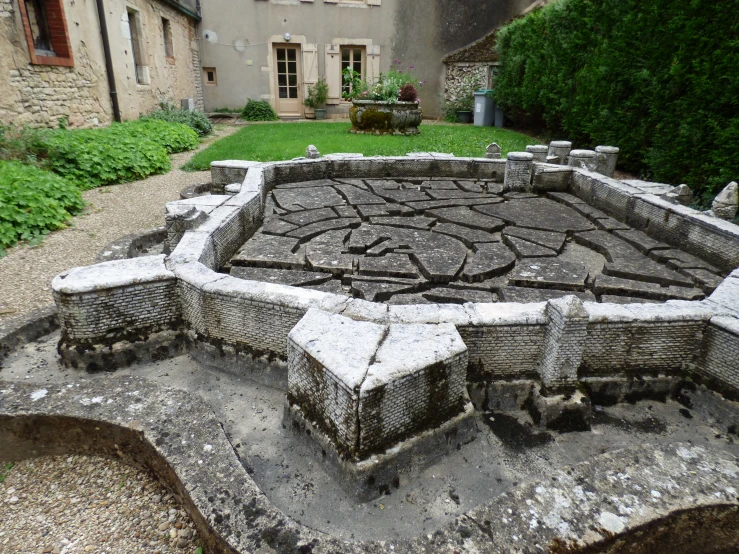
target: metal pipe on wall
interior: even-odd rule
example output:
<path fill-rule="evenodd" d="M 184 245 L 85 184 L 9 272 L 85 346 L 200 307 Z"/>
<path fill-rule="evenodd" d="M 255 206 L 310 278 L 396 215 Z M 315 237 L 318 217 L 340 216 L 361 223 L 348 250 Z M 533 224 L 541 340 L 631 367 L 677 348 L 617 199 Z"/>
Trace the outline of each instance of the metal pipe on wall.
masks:
<path fill-rule="evenodd" d="M 105 9 L 103 4 L 103 0 L 96 0 L 98 16 L 100 26 L 108 80 L 114 119 L 117 122 L 121 122 L 121 116 L 112 61 L 108 31 L 105 16 Z"/>

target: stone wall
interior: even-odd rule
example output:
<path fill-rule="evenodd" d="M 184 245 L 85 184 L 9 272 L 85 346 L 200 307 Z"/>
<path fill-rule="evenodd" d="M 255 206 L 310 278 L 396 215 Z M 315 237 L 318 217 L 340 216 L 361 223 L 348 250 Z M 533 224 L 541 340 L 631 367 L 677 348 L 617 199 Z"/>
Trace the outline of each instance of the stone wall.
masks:
<path fill-rule="evenodd" d="M 732 317 L 713 317 L 706 331 L 706 336 L 704 357 L 698 369 L 699 373 L 735 391 L 739 391 L 739 320 Z"/>
<path fill-rule="evenodd" d="M 477 89 L 488 88 L 491 83 L 491 78 L 490 63 L 455 63 L 446 65 L 444 88 L 444 98 L 448 101 L 454 101 L 459 97 L 464 79 L 472 76 L 477 79 Z"/>
<path fill-rule="evenodd" d="M 63 4 L 74 63 L 72 67 L 32 64 L 17 3 L 3 1 L 0 5 L 0 123 L 41 127 L 57 127 L 63 119 L 70 128 L 94 127 L 111 123 L 113 116 L 100 30 L 95 3 L 64 0 Z M 154 0 L 137 0 L 131 3 L 115 0 L 105 5 L 118 98 L 123 119 L 134 119 L 157 108 L 161 101 L 178 105 L 181 98 L 194 97 L 196 108 L 202 109 L 201 73 L 195 21 L 167 4 Z M 130 38 L 126 35 L 128 7 L 136 7 L 141 16 L 143 55 L 149 68 L 150 83 L 143 85 L 136 84 Z M 169 19 L 175 57 L 165 57 L 162 18 Z"/>

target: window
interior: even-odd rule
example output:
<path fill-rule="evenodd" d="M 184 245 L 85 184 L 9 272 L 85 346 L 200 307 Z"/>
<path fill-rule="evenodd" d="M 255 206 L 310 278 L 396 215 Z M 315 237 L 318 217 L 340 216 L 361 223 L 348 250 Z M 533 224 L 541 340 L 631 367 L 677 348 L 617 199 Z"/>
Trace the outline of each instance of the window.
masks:
<path fill-rule="evenodd" d="M 32 64 L 74 66 L 73 59 L 63 6 L 61 0 L 19 0 L 20 11 Z"/>
<path fill-rule="evenodd" d="M 174 57 L 172 33 L 170 22 L 167 18 L 162 18 L 162 23 L 164 46 L 165 56 L 170 57 Z"/>
<path fill-rule="evenodd" d="M 216 85 L 217 81 L 216 68 L 214 67 L 204 67 L 203 70 L 204 76 L 204 80 L 206 85 Z"/>
<path fill-rule="evenodd" d="M 299 98 L 298 83 L 297 48 L 279 47 L 276 50 L 277 68 L 278 90 L 279 98 L 284 99 L 295 99 Z"/>
<path fill-rule="evenodd" d="M 342 92 L 348 93 L 351 92 L 351 84 L 343 82 L 344 71 L 349 67 L 359 74 L 360 78 L 364 78 L 365 54 L 364 47 L 352 46 L 341 47 L 341 63 L 342 87 Z"/>
<path fill-rule="evenodd" d="M 135 69 L 136 81 L 138 85 L 146 85 L 150 83 L 149 72 L 148 67 L 144 60 L 144 52 L 141 40 L 142 35 L 139 15 L 137 11 L 129 8 L 127 11 L 130 33 L 131 47 Z"/>

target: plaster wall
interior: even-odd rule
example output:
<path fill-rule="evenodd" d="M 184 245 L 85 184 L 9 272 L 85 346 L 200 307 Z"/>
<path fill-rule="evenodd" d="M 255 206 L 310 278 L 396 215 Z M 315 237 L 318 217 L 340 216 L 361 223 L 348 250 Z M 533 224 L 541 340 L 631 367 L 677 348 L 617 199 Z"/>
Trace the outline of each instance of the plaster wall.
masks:
<path fill-rule="evenodd" d="M 272 47 L 287 32 L 292 36 L 291 44 L 300 44 L 310 59 L 303 59 L 303 95 L 308 84 L 319 77 L 327 77 L 330 87 L 340 78 L 330 66 L 329 45 L 356 44 L 379 54 L 374 71 L 387 72 L 394 60 L 399 60 L 403 67 L 414 66 L 414 72 L 421 81 L 426 81 L 421 91 L 422 107 L 426 116 L 438 115 L 437 96 L 444 91 L 444 65 L 441 60 L 444 55 L 480 38 L 522 11 L 531 4 L 531 0 L 494 0 L 482 3 L 462 0 L 267 0 L 250 0 L 235 18 L 230 0 L 214 0 L 203 4 L 203 20 L 200 32 L 202 63 L 203 67 L 216 67 L 218 84 L 203 87 L 206 110 L 226 107 L 242 108 L 248 98 L 269 100 L 275 105 L 272 60 Z M 337 116 L 347 112 L 348 105 L 335 99 L 328 102 L 329 113 Z"/>
<path fill-rule="evenodd" d="M 70 127 L 93 127 L 110 123 L 113 117 L 97 10 L 94 0 L 64 0 L 63 4 L 74 63 L 73 67 L 32 64 L 17 0 L 0 3 L 0 123 L 41 127 L 56 127 L 60 118 L 66 118 Z M 106 2 L 106 19 L 109 33 L 119 101 L 123 119 L 134 119 L 155 109 L 161 101 L 179 104 L 181 98 L 194 98 L 196 107 L 202 108 L 200 69 L 195 21 L 164 3 L 146 0 L 113 0 Z M 149 68 L 149 85 L 136 84 L 127 18 L 128 8 L 139 11 L 144 58 Z M 170 21 L 174 57 L 165 57 L 162 17 Z"/>

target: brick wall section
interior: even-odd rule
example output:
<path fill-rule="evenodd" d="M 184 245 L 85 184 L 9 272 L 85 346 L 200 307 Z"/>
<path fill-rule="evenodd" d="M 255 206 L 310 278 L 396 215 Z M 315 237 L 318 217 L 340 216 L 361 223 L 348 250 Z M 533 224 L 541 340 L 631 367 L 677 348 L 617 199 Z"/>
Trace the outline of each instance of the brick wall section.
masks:
<path fill-rule="evenodd" d="M 706 376 L 722 385 L 730 388 L 736 394 L 739 390 L 739 320 L 731 317 L 713 317 L 707 328 L 703 358 L 698 367 L 698 373 Z"/>
<path fill-rule="evenodd" d="M 359 405 L 360 437 L 359 457 L 363 458 L 373 453 L 381 451 L 416 433 L 443 423 L 460 413 L 466 397 L 466 378 L 468 362 L 467 352 L 426 368 L 422 371 L 399 378 L 382 387 L 373 389 L 367 394 L 362 393 Z"/>
<path fill-rule="evenodd" d="M 537 375 L 547 325 L 531 324 L 519 325 L 493 325 L 458 326 L 458 330 L 469 350 L 470 377 L 475 380 L 481 380 L 532 377 Z"/>
<path fill-rule="evenodd" d="M 180 317 L 180 304 L 174 277 L 164 282 L 141 283 L 131 286 L 73 295 L 54 293 L 54 298 L 58 308 L 65 339 L 77 342 L 92 342 L 104 339 L 111 331 L 126 334 L 134 332 L 170 328 Z"/>
<path fill-rule="evenodd" d="M 548 387 L 557 387 L 567 385 L 575 385 L 577 381 L 577 373 L 581 363 L 585 344 L 587 340 L 587 332 L 588 316 L 581 301 L 574 296 L 548 301 L 547 306 L 547 314 L 550 321 L 545 335 L 540 370 L 540 376 L 543 384 Z"/>
<path fill-rule="evenodd" d="M 672 204 L 656 196 L 644 193 L 639 189 L 595 173 L 574 169 L 571 191 L 587 203 L 600 209 L 659 240 L 680 248 L 704 259 L 728 272 L 739 266 L 739 229 L 734 225 L 705 215 L 683 206 Z"/>

